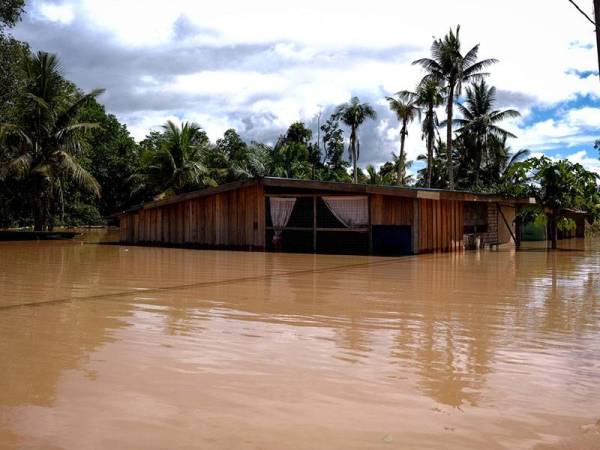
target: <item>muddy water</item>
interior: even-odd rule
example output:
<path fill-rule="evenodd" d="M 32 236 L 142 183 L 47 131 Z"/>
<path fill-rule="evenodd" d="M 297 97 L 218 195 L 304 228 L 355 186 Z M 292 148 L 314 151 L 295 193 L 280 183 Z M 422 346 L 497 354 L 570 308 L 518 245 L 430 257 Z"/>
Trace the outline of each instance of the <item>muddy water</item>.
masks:
<path fill-rule="evenodd" d="M 0 448 L 47 449 L 379 449 L 469 449 L 600 448 L 600 428 L 593 425 L 600 417 L 600 245 L 570 240 L 568 252 L 508 251 L 400 258 L 382 258 L 222 252 L 98 245 L 81 242 L 0 243 Z"/>

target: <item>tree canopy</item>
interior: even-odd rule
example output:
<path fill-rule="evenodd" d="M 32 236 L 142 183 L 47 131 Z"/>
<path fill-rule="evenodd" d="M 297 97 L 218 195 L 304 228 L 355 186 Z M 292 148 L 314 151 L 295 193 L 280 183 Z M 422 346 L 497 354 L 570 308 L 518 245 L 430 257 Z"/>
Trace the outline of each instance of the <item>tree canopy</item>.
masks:
<path fill-rule="evenodd" d="M 0 30 L 5 26 L 11 27 L 15 25 L 20 19 L 24 11 L 25 4 L 25 0 L 2 0 L 0 3 Z"/>

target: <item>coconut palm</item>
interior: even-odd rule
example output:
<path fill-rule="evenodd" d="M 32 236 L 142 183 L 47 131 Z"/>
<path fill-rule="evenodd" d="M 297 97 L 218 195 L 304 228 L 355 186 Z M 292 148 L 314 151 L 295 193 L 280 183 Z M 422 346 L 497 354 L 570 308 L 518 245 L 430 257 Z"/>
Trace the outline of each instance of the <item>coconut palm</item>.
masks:
<path fill-rule="evenodd" d="M 439 123 L 436 110 L 439 106 L 443 104 L 444 99 L 443 90 L 438 81 L 434 79 L 425 79 L 417 87 L 416 92 L 402 91 L 398 94 L 403 98 L 415 98 L 416 103 L 424 113 L 424 117 L 422 121 L 422 137 L 426 143 L 427 153 L 425 159 L 427 163 L 426 169 L 425 182 L 426 187 L 431 187 L 432 183 L 433 169 L 434 149 Z"/>
<path fill-rule="evenodd" d="M 269 175 L 269 168 L 271 165 L 271 159 L 270 148 L 263 144 L 252 143 L 252 145 L 246 149 L 244 159 L 240 158 L 232 163 L 231 171 L 236 179 L 245 179 L 257 177 L 264 177 Z"/>
<path fill-rule="evenodd" d="M 483 79 L 466 88 L 466 101 L 457 106 L 464 118 L 455 119 L 454 124 L 458 126 L 457 133 L 466 137 L 466 141 L 472 143 L 472 152 L 468 159 L 474 163 L 475 185 L 479 183 L 483 160 L 490 162 L 493 158 L 489 151 L 493 148 L 502 149 L 508 137 L 517 138 L 514 134 L 496 125 L 506 119 L 520 117 L 519 111 L 509 109 L 501 111 L 493 109 L 496 99 L 496 88 L 488 86 Z M 492 138 L 496 141 L 491 142 Z"/>
<path fill-rule="evenodd" d="M 303 144 L 289 139 L 284 135 L 279 137 L 275 145 L 270 150 L 270 163 L 269 172 L 271 176 L 286 178 L 311 179 L 312 168 L 308 160 L 309 155 L 307 147 Z"/>
<path fill-rule="evenodd" d="M 463 55 L 461 52 L 460 27 L 458 25 L 455 32 L 451 29 L 443 39 L 435 39 L 431 48 L 431 58 L 424 58 L 414 61 L 413 64 L 421 66 L 428 73 L 424 76 L 424 81 L 432 79 L 444 84 L 446 96 L 447 128 L 447 138 L 446 143 L 450 157 L 447 160 L 448 188 L 454 190 L 453 163 L 452 159 L 453 145 L 453 137 L 452 133 L 454 101 L 461 95 L 463 83 L 474 81 L 478 81 L 489 74 L 484 72 L 485 68 L 497 62 L 494 58 L 478 61 L 479 44 L 475 46 Z"/>
<path fill-rule="evenodd" d="M 70 88 L 62 78 L 59 60 L 55 55 L 42 52 L 24 57 L 23 68 L 26 78 L 26 84 L 22 107 L 22 116 L 17 123 L 0 125 L 0 141 L 7 158 L 0 168 L 0 177 L 13 177 L 24 181 L 29 186 L 34 212 L 34 226 L 36 231 L 45 231 L 53 226 L 53 212 L 57 203 L 62 200 L 63 185 L 66 180 L 70 180 L 75 186 L 99 196 L 100 192 L 99 184 L 94 178 L 78 161 L 78 157 L 82 152 L 85 131 L 99 126 L 94 123 L 81 123 L 76 120 L 78 113 L 88 102 L 102 93 L 99 89 L 83 95 Z"/>
<path fill-rule="evenodd" d="M 510 152 L 510 149 L 505 147 L 507 154 L 499 161 L 498 168 L 498 178 L 504 177 L 511 172 L 516 163 L 520 162 L 525 159 L 530 155 L 530 151 L 527 149 L 522 149 L 515 152 L 514 153 Z"/>
<path fill-rule="evenodd" d="M 398 184 L 403 184 L 406 170 L 405 164 L 406 160 L 405 147 L 405 140 L 408 133 L 407 129 L 409 124 L 416 119 L 421 119 L 421 110 L 418 101 L 417 95 L 406 91 L 402 91 L 397 94 L 399 98 L 390 97 L 386 97 L 389 103 L 390 109 L 395 113 L 397 118 L 401 125 L 400 134 L 400 151 L 397 157 L 394 154 L 395 164 L 398 170 L 397 175 L 397 180 Z"/>
<path fill-rule="evenodd" d="M 398 155 L 392 152 L 392 159 L 391 164 L 393 168 L 395 175 L 394 180 L 396 185 L 407 185 L 413 182 L 413 177 L 406 174 L 407 169 L 411 168 L 413 164 L 413 160 L 407 161 L 407 157 L 406 153 L 398 154 Z"/>
<path fill-rule="evenodd" d="M 385 165 L 378 171 L 372 164 L 368 164 L 365 168 L 364 172 L 359 169 L 359 176 L 360 182 L 365 184 L 372 185 L 389 185 L 394 184 L 394 174 L 390 171 L 385 170 Z"/>
<path fill-rule="evenodd" d="M 377 172 L 377 170 L 372 164 L 368 164 L 365 168 L 365 184 L 374 185 L 381 185 L 382 183 L 382 179 L 381 175 Z"/>
<path fill-rule="evenodd" d="M 338 106 L 333 115 L 335 120 L 340 120 L 351 129 L 349 149 L 349 153 L 353 166 L 353 182 L 358 183 L 357 162 L 360 156 L 360 142 L 358 134 L 359 127 L 368 119 L 376 119 L 376 113 L 372 107 L 367 103 L 360 103 L 359 97 L 353 97 L 350 102 Z"/>
<path fill-rule="evenodd" d="M 206 134 L 198 124 L 185 122 L 179 126 L 171 121 L 167 121 L 159 138 L 159 144 L 157 149 L 148 149 L 141 155 L 141 166 L 139 171 L 130 178 L 134 185 L 132 194 L 148 189 L 154 193 L 159 195 L 155 198 L 164 198 L 174 194 L 205 186 L 217 186 L 214 176 L 203 162 L 203 150 L 207 142 Z"/>

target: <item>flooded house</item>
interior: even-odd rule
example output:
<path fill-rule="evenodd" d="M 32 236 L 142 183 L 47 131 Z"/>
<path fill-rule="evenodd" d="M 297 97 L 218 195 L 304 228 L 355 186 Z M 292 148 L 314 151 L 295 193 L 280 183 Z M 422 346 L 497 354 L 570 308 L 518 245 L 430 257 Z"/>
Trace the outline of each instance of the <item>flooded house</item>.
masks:
<path fill-rule="evenodd" d="M 226 184 L 147 203 L 119 213 L 121 243 L 202 248 L 234 249 L 345 254 L 399 255 L 461 251 L 465 249 L 516 243 L 515 218 L 518 209 L 524 205 L 535 203 L 533 199 L 505 199 L 499 195 L 395 186 L 382 186 L 272 178 L 262 178 Z"/>

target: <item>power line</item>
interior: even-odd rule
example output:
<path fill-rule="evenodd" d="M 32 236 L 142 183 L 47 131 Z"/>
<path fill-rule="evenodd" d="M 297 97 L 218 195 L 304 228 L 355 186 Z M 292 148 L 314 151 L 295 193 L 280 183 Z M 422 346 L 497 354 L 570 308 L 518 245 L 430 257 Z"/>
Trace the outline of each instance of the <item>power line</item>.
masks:
<path fill-rule="evenodd" d="M 597 26 L 596 25 L 595 21 L 590 18 L 588 14 L 583 11 L 575 2 L 574 0 L 567 0 L 587 19 L 587 20 L 595 26 Z"/>

